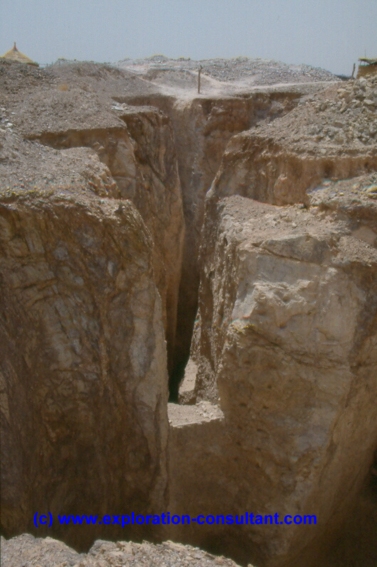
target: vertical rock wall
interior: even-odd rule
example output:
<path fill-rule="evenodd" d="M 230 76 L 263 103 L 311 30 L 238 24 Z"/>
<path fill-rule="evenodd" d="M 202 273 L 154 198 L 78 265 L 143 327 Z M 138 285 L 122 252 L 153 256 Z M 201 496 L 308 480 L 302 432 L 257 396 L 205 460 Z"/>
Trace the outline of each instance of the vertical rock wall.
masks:
<path fill-rule="evenodd" d="M 324 526 L 330 525 L 334 530 L 342 524 L 369 473 L 377 440 L 376 415 L 377 383 L 377 313 L 376 292 L 377 270 L 377 232 L 376 217 L 356 220 L 352 214 L 345 220 L 343 203 L 338 205 L 339 216 L 313 209 L 285 208 L 263 205 L 241 197 L 232 197 L 217 203 L 209 201 L 203 238 L 198 351 L 195 356 L 199 363 L 196 397 L 214 400 L 218 395 L 225 418 L 225 427 L 233 442 L 238 458 L 238 489 L 227 506 L 237 514 L 247 510 L 263 514 L 317 514 L 318 526 L 268 526 L 243 528 L 243 538 L 249 539 L 252 558 L 267 565 L 286 565 L 315 539 L 318 543 L 325 535 Z M 358 205 L 347 200 L 350 211 L 361 209 L 361 203 L 369 204 L 366 194 Z M 363 225 L 374 239 L 372 243 L 359 238 Z M 233 470 L 233 454 L 229 455 L 229 470 Z"/>
<path fill-rule="evenodd" d="M 272 93 L 256 93 L 252 95 L 241 97 L 198 98 L 193 100 L 177 99 L 168 96 L 128 97 L 118 97 L 119 102 L 124 100 L 134 105 L 153 104 L 169 116 L 174 132 L 182 195 L 183 208 L 186 228 L 183 252 L 182 273 L 179 292 L 178 317 L 174 361 L 175 372 L 171 382 L 173 398 L 177 397 L 178 384 L 183 375 L 183 370 L 189 355 L 191 338 L 198 305 L 199 273 L 198 261 L 200 238 L 204 215 L 205 195 L 210 188 L 220 165 L 224 151 L 229 140 L 236 134 L 248 129 L 253 125 L 264 120 L 270 121 L 294 108 L 300 96 L 298 92 L 285 91 Z"/>
<path fill-rule="evenodd" d="M 118 195 L 133 202 L 141 215 L 151 235 L 153 242 L 153 264 L 155 280 L 162 299 L 162 310 L 168 348 L 168 360 L 171 369 L 176 334 L 178 293 L 181 276 L 184 230 L 185 223 L 183 216 L 181 191 L 173 133 L 169 120 L 163 113 L 152 107 L 133 108 L 125 106 L 117 109 L 119 125 L 116 127 L 85 129 L 76 128 L 65 131 L 45 132 L 37 136 L 42 143 L 60 149 L 84 146 L 92 148 L 107 167 L 118 188 Z M 28 136 L 33 139 L 36 135 L 29 131 Z"/>
<path fill-rule="evenodd" d="M 33 531 L 33 513 L 74 514 L 111 514 L 138 511 L 162 510 L 166 485 L 167 401 L 166 355 L 160 298 L 154 282 L 152 263 L 152 243 L 141 218 L 131 203 L 124 201 L 119 211 L 119 201 L 107 200 L 100 204 L 91 198 L 73 200 L 49 196 L 51 198 L 3 200 L 0 207 L 1 340 L 2 480 L 2 526 L 6 534 Z M 55 526 L 49 532 L 81 548 L 91 543 L 102 527 Z M 109 529 L 108 537 L 116 537 L 116 528 Z M 117 536 L 131 537 L 123 529 Z"/>

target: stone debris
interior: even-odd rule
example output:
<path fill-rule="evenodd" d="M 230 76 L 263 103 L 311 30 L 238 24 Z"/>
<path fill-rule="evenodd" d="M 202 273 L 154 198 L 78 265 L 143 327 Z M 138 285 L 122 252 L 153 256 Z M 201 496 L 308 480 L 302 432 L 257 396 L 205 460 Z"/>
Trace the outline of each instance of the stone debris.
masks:
<path fill-rule="evenodd" d="M 152 567 L 237 567 L 236 563 L 231 560 L 221 556 L 215 556 L 197 548 L 168 541 L 160 544 L 153 544 L 146 542 L 140 544 L 121 541 L 115 543 L 99 540 L 95 542 L 87 554 L 79 554 L 61 542 L 48 537 L 44 539 L 36 538 L 29 534 L 25 534 L 8 540 L 1 537 L 1 567 Z"/>
<path fill-rule="evenodd" d="M 255 84 L 264 86 L 283 83 L 298 83 L 335 81 L 339 79 L 333 74 L 325 70 L 307 65 L 291 65 L 272 60 L 256 58 L 240 57 L 228 59 L 222 59 L 194 60 L 181 58 L 173 59 L 157 55 L 144 59 L 126 59 L 119 62 L 118 66 L 123 69 L 129 70 L 152 77 L 156 77 L 156 71 L 166 78 L 170 71 L 170 76 L 192 72 L 197 72 L 199 66 L 203 67 L 203 76 L 207 76 L 222 82 L 233 82 L 245 80 L 251 80 L 250 84 Z"/>
<path fill-rule="evenodd" d="M 174 427 L 179 427 L 201 423 L 210 422 L 214 420 L 222 420 L 224 416 L 219 406 L 206 401 L 201 401 L 194 405 L 186 405 L 168 404 L 168 413 L 169 423 Z"/>
<path fill-rule="evenodd" d="M 316 144 L 319 150 L 327 146 L 338 146 L 341 152 L 345 145 L 348 149 L 352 147 L 359 148 L 365 146 L 377 144 L 377 76 L 372 76 L 368 79 L 362 78 L 358 80 L 343 83 L 341 88 L 337 86 L 331 86 L 315 96 L 304 97 L 294 111 L 290 114 L 289 118 L 283 119 L 278 124 L 274 124 L 273 131 L 268 133 L 276 138 L 293 144 L 298 148 L 307 145 L 314 148 Z M 262 128 L 261 132 L 266 130 Z"/>

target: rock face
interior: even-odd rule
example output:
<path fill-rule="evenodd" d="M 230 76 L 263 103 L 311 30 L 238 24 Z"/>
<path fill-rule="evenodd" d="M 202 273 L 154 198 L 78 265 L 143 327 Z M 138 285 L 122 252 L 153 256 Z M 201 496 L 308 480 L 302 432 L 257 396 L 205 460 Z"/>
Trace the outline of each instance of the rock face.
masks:
<path fill-rule="evenodd" d="M 154 243 L 153 254 L 153 264 L 156 283 L 162 299 L 164 325 L 168 347 L 168 353 L 171 367 L 176 333 L 178 294 L 181 273 L 184 227 L 181 192 L 172 128 L 167 117 L 155 108 L 133 108 L 118 105 L 114 107 L 117 118 L 112 116 L 109 124 L 100 128 L 80 128 L 80 123 L 76 123 L 73 129 L 42 132 L 38 134 L 38 124 L 25 133 L 29 139 L 37 139 L 42 143 L 58 149 L 77 147 L 91 147 L 107 167 L 117 186 L 119 194 L 122 198 L 129 199 L 135 204 L 151 234 Z M 66 92 L 62 94 L 57 104 L 63 105 Z M 115 126 L 111 123 L 120 122 Z"/>
<path fill-rule="evenodd" d="M 134 203 L 151 234 L 153 245 L 153 263 L 154 275 L 161 298 L 169 361 L 171 366 L 176 332 L 178 293 L 180 283 L 184 232 L 184 223 L 180 182 L 172 126 L 166 115 L 152 107 L 135 108 L 114 103 L 113 93 L 124 92 L 125 86 L 131 91 L 127 74 L 104 66 L 87 64 L 42 72 L 35 70 L 30 80 L 14 81 L 12 66 L 3 64 L 0 68 L 6 90 L 8 84 L 7 101 L 3 119 L 24 138 L 61 150 L 87 147 L 107 166 L 102 175 L 110 178 L 114 185 L 113 196 L 129 199 Z M 135 88 L 135 76 L 131 85 Z M 71 174 L 66 173 L 68 182 Z M 96 191 L 95 183 L 91 188 Z M 89 184 L 94 182 L 89 178 Z"/>
<path fill-rule="evenodd" d="M 376 149 L 372 105 L 364 101 L 375 99 L 376 85 L 373 81 L 329 90 L 306 100 L 286 116 L 231 138 L 207 199 L 204 228 L 201 236 L 199 314 L 192 342 L 190 368 L 198 367 L 194 391 L 182 391 L 181 400 L 206 400 L 221 407 L 225 417 L 206 437 L 207 424 L 197 421 L 198 435 L 191 424 L 172 424 L 170 471 L 184 470 L 205 511 L 218 510 L 219 494 L 222 489 L 221 506 L 241 515 L 246 509 L 261 514 L 316 514 L 323 526 L 238 526 L 221 535 L 222 549 L 237 549 L 239 562 L 250 557 L 262 565 L 313 565 L 326 559 L 329 565 L 337 565 L 346 549 L 357 565 L 374 565 L 377 551 L 375 544 L 376 516 L 373 465 L 377 441 L 376 417 L 377 305 L 376 301 L 377 263 L 376 176 L 353 176 L 376 169 Z M 213 540 L 212 526 L 190 533 L 192 540 L 211 547 Z M 192 497 L 187 502 L 170 480 L 172 506 L 193 507 Z M 347 543 L 348 538 L 363 542 L 364 555 Z M 214 480 L 209 471 L 227 470 L 226 491 L 221 474 Z M 204 479 L 213 479 L 211 488 Z M 361 529 L 355 527 L 355 516 Z"/>
<path fill-rule="evenodd" d="M 120 97 L 119 99 L 134 105 L 153 104 L 169 116 L 174 132 L 182 195 L 184 216 L 186 226 L 183 253 L 182 274 L 179 292 L 177 333 L 175 341 L 174 358 L 175 375 L 171 381 L 170 389 L 173 394 L 172 398 L 177 398 L 177 390 L 189 353 L 193 327 L 198 307 L 199 269 L 198 261 L 200 238 L 204 215 L 205 196 L 210 187 L 221 162 L 223 154 L 229 140 L 235 135 L 264 120 L 272 121 L 292 110 L 299 101 L 300 91 L 285 89 L 262 93 L 253 93 L 244 98 L 228 97 L 209 98 L 205 97 L 185 100 L 178 100 L 173 97 L 150 96 L 146 97 Z"/>
<path fill-rule="evenodd" d="M 350 83 L 345 87 L 333 86 L 318 94 L 301 101 L 300 105 L 290 113 L 270 124 L 262 123 L 259 127 L 234 137 L 227 148 L 212 187 L 212 191 L 218 198 L 237 194 L 254 199 L 279 205 L 307 202 L 306 191 L 318 185 L 324 178 L 345 179 L 365 172 L 377 170 L 377 81 L 374 79 L 369 82 L 364 80 Z"/>
<path fill-rule="evenodd" d="M 226 516 L 238 512 L 241 504 L 238 500 L 240 476 L 238 468 L 239 451 L 229 433 L 224 415 L 218 405 L 206 401 L 202 401 L 194 405 L 186 405 L 168 404 L 169 428 L 169 510 L 174 514 L 188 514 L 193 518 L 209 516 L 214 518 L 213 524 L 201 525 L 192 521 L 190 525 L 169 526 L 169 537 L 175 541 L 194 544 L 215 553 L 221 553 L 232 556 L 240 564 L 250 563 L 250 542 L 245 538 L 242 525 L 231 526 L 225 522 Z M 219 522 L 214 521 L 220 515 Z"/>
<path fill-rule="evenodd" d="M 221 407 L 225 418 L 208 426 L 199 419 L 195 425 L 172 420 L 170 443 L 170 474 L 178 479 L 180 469 L 191 489 L 189 499 L 179 492 L 174 480 L 169 481 L 171 506 L 195 510 L 192 495 L 196 493 L 204 514 L 223 509 L 240 515 L 246 510 L 261 514 L 317 515 L 318 526 L 236 526 L 220 534 L 221 548 L 229 550 L 241 562 L 251 558 L 258 564 L 272 566 L 313 565 L 326 559 L 333 567 L 346 548 L 356 564 L 374 565 L 377 551 L 373 534 L 376 529 L 375 498 L 372 470 L 377 441 L 376 416 L 377 307 L 376 298 L 377 267 L 376 182 L 376 176 L 352 177 L 377 168 L 372 106 L 363 100 L 374 100 L 376 84 L 352 84 L 343 89 L 332 88 L 305 101 L 289 114 L 230 139 L 207 200 L 204 228 L 201 236 L 199 314 L 192 343 L 190 364 L 197 369 L 195 392 L 182 393 L 182 400 L 206 400 Z M 364 530 L 365 554 L 347 545 L 346 538 L 359 533 L 352 518 L 356 511 Z M 192 529 L 191 540 L 210 547 L 215 539 L 212 527 Z M 210 472 L 226 470 L 226 484 L 220 471 L 215 479 Z M 352 100 L 356 92 L 363 97 L 360 105 Z M 317 140 L 313 127 L 325 132 Z M 339 145 L 347 132 L 347 145 Z M 340 128 L 337 111 L 345 124 Z M 305 205 L 282 206 L 299 202 Z"/>
<path fill-rule="evenodd" d="M 239 494 L 228 504 L 241 514 L 244 508 L 262 513 L 315 514 L 326 526 L 329 521 L 334 529 L 340 524 L 369 473 L 377 443 L 376 409 L 377 389 L 377 311 L 376 292 L 377 270 L 377 210 L 367 193 L 340 185 L 340 195 L 349 190 L 349 197 L 336 199 L 332 190 L 316 196 L 316 205 L 307 210 L 297 207 L 274 207 L 237 196 L 208 203 L 206 223 L 203 235 L 198 352 L 197 398 L 220 399 L 220 405 L 225 414 L 226 428 L 237 448 L 239 463 Z M 321 527 L 283 529 L 279 526 L 265 539 L 258 559 L 269 565 L 281 565 L 294 547 L 296 553 L 318 535 Z M 257 543 L 261 536 L 257 529 L 250 529 L 248 537 Z M 369 188 L 372 178 L 360 180 L 361 187 Z M 324 204 L 331 194 L 332 210 Z"/>
<path fill-rule="evenodd" d="M 248 90 L 254 69 L 260 69 L 265 84 L 283 69 L 236 60 L 233 67 L 213 62 L 202 87 L 213 90 L 207 95 L 190 94 L 195 76 L 193 69 L 133 69 L 133 74 L 97 64 L 76 64 L 24 70 L 0 61 L 0 293 L 1 527 L 7 537 L 31 530 L 35 513 L 78 514 L 172 513 L 221 517 L 214 522 L 125 528 L 106 524 L 39 527 L 39 535 L 52 534 L 86 552 L 96 538 L 173 539 L 229 555 L 246 566 L 251 560 L 262 567 L 342 567 L 346 561 L 358 567 L 375 567 L 377 559 L 377 381 L 377 224 L 376 81 L 334 83 L 319 94 L 320 84 Z M 5 543 L 8 563 L 49 562 L 53 553 L 62 564 L 93 565 L 213 563 L 213 557 L 169 544 L 156 549 L 151 545 L 98 542 L 85 557 L 50 539 L 41 542 L 25 536 Z M 173 395 L 190 350 L 191 354 L 178 404 L 167 407 L 169 370 Z M 267 522 L 241 520 L 244 513 L 269 516 Z M 228 513 L 239 519 L 234 524 L 220 522 Z M 309 518 L 286 525 L 284 516 Z M 233 81 L 221 90 L 219 76 Z"/>
<path fill-rule="evenodd" d="M 166 352 L 162 319 L 161 300 L 154 281 L 151 238 L 139 214 L 130 202 L 96 197 L 84 176 L 77 173 L 77 184 L 69 187 L 43 187 L 30 191 L 2 189 L 0 206 L 1 354 L 2 464 L 2 525 L 6 534 L 32 529 L 34 512 L 71 513 L 97 513 L 129 507 L 147 510 L 163 507 L 166 482 L 167 402 Z M 43 176 L 43 160 L 51 154 L 50 168 L 57 173 L 76 166 L 77 153 L 71 150 L 56 157 L 52 150 L 33 150 L 33 155 L 19 155 L 20 162 L 36 164 Z M 96 530 L 78 530 L 74 528 L 64 530 L 64 539 L 80 546 L 88 545 L 93 539 Z M 20 149 L 9 132 L 3 140 L 3 150 L 11 153 L 11 142 Z M 80 156 L 89 158 L 85 149 Z"/>
<path fill-rule="evenodd" d="M 199 267 L 198 260 L 201 230 L 203 225 L 205 196 L 219 167 L 223 153 L 230 138 L 239 132 L 246 130 L 262 119 L 274 120 L 278 116 L 291 110 L 299 97 L 298 93 L 280 92 L 271 94 L 259 93 L 242 100 L 233 98 L 216 100 L 198 99 L 186 105 L 177 103 L 171 115 L 176 134 L 180 177 L 182 186 L 183 204 L 186 223 L 186 234 L 183 259 L 182 274 L 179 296 L 176 361 L 186 361 L 189 351 L 189 346 L 198 305 L 197 301 L 199 284 Z"/>
<path fill-rule="evenodd" d="M 38 562 L 39 567 L 53 567 L 63 565 L 67 567 L 118 567 L 123 564 L 132 567 L 164 567 L 168 565 L 178 564 L 184 567 L 210 567 L 215 566 L 238 567 L 232 560 L 222 557 L 215 557 L 201 550 L 168 541 L 156 546 L 146 542 L 139 544 L 123 541 L 115 543 L 97 540 L 87 554 L 79 554 L 60 542 L 50 538 L 40 539 L 26 534 L 7 541 L 1 537 L 2 556 L 1 561 L 1 567 L 22 567 L 29 561 Z"/>

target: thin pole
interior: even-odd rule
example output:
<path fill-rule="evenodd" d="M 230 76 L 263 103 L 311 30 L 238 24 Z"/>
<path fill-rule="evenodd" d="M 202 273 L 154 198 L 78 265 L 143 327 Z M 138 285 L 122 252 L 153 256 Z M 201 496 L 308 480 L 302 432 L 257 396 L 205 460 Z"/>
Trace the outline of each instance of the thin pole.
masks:
<path fill-rule="evenodd" d="M 198 72 L 198 94 L 200 94 L 201 80 L 201 72 L 203 68 L 200 64 L 200 66 Z"/>

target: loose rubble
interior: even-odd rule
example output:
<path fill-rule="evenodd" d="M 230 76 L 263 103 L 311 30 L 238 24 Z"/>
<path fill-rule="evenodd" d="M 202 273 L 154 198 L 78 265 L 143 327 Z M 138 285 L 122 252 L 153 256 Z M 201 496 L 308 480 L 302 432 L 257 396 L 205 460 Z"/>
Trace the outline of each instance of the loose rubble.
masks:
<path fill-rule="evenodd" d="M 220 556 L 216 557 L 197 548 L 168 541 L 161 544 L 153 544 L 146 542 L 140 544 L 121 541 L 114 543 L 99 540 L 94 543 L 88 554 L 79 554 L 62 543 L 51 538 L 41 539 L 26 534 L 7 541 L 1 537 L 1 567 L 28 567 L 34 565 L 41 567 L 152 567 L 203 567 L 213 567 L 217 566 L 230 567 L 237 567 L 236 563 L 229 559 Z"/>
<path fill-rule="evenodd" d="M 188 71 L 197 72 L 198 68 L 202 66 L 202 75 L 207 76 L 222 82 L 232 82 L 244 80 L 249 80 L 256 85 L 263 86 L 281 83 L 300 83 L 322 81 L 332 81 L 337 80 L 336 76 L 326 70 L 306 65 L 291 65 L 273 60 L 243 57 L 224 59 L 219 58 L 195 61 L 188 58 L 171 59 L 161 55 L 157 55 L 144 59 L 124 59 L 118 63 L 119 68 L 130 70 L 142 74 L 149 73 L 150 76 L 156 76 L 156 71 L 166 75 L 169 71 L 173 71 L 175 75 L 187 73 Z"/>

